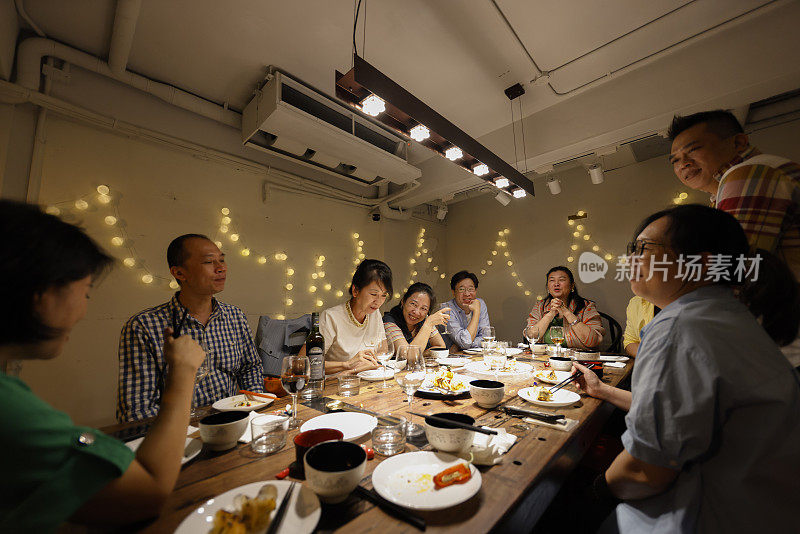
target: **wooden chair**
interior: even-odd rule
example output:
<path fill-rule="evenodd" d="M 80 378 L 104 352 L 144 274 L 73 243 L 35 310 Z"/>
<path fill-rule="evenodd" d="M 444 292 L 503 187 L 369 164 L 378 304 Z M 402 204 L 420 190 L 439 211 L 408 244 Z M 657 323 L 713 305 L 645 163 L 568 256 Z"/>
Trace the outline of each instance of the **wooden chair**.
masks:
<path fill-rule="evenodd" d="M 607 332 L 601 345 L 609 347 L 606 350 L 612 353 L 618 354 L 622 354 L 622 342 L 623 330 L 620 324 L 611 316 L 603 312 L 599 312 Z M 606 340 L 610 341 L 606 346 Z"/>

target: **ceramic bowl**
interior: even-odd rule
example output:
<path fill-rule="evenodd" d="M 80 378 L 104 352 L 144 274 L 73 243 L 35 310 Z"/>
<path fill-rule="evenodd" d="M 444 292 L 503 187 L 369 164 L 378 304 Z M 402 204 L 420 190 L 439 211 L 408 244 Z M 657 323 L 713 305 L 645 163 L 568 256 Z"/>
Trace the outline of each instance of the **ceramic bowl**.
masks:
<path fill-rule="evenodd" d="M 311 488 L 324 503 L 338 503 L 344 501 L 360 482 L 365 471 L 367 456 L 365 450 L 359 445 L 344 441 L 327 441 L 313 446 L 306 453 L 304 457 L 304 468 L 306 479 Z"/>
<path fill-rule="evenodd" d="M 474 433 L 471 430 L 450 426 L 445 423 L 436 422 L 426 417 L 424 425 L 427 439 L 432 446 L 439 451 L 444 452 L 459 452 L 464 451 L 471 447 Z M 475 419 L 468 415 L 457 413 L 436 413 L 435 416 L 471 425 L 475 423 Z"/>
<path fill-rule="evenodd" d="M 218 451 L 228 450 L 234 447 L 247 428 L 249 420 L 249 412 L 241 411 L 229 411 L 213 414 L 202 418 L 199 423 L 199 428 L 201 439 L 211 450 Z"/>
<path fill-rule="evenodd" d="M 470 395 L 480 407 L 488 409 L 493 408 L 501 403 L 505 395 L 505 386 L 502 382 L 490 380 L 484 380 L 474 380 L 470 382 Z"/>
<path fill-rule="evenodd" d="M 445 348 L 432 348 L 434 349 L 430 349 L 431 354 L 437 359 L 440 359 L 449 357 L 449 349 Z"/>
<path fill-rule="evenodd" d="M 549 359 L 550 368 L 554 370 L 561 371 L 570 371 L 572 368 L 572 361 L 570 358 L 557 356 L 551 356 Z"/>

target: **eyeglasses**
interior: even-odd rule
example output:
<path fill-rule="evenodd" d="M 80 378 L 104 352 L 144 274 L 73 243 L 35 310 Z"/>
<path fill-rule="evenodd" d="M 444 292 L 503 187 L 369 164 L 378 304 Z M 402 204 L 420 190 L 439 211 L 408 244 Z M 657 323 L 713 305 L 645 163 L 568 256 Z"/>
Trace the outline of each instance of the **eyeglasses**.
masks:
<path fill-rule="evenodd" d="M 666 246 L 665 244 L 653 241 L 647 240 L 638 240 L 633 242 L 628 243 L 626 249 L 628 256 L 641 256 L 648 245 L 655 245 Z"/>
<path fill-rule="evenodd" d="M 456 290 L 459 294 L 472 293 L 476 292 L 476 288 L 472 287 L 465 288 L 461 287 L 463 288 L 459 288 Z"/>

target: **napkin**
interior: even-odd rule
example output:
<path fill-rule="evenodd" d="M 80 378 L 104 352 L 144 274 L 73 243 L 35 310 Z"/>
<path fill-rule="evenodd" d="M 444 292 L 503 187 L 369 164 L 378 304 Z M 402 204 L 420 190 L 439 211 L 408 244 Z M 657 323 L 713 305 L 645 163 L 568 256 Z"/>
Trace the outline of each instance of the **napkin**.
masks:
<path fill-rule="evenodd" d="M 289 420 L 288 417 L 271 414 L 258 413 L 254 411 L 250 411 L 247 426 L 244 432 L 238 441 L 242 443 L 250 443 L 252 440 L 252 428 L 251 423 L 254 418 L 261 416 L 268 417 L 277 421 L 284 420 L 284 430 L 288 429 Z"/>
<path fill-rule="evenodd" d="M 603 364 L 604 366 L 616 368 L 623 368 L 627 365 L 626 364 L 622 362 L 604 361 Z"/>
<path fill-rule="evenodd" d="M 478 465 L 494 465 L 502 462 L 502 455 L 506 453 L 513 445 L 518 437 L 508 433 L 505 429 L 499 428 L 482 427 L 483 428 L 494 430 L 499 433 L 495 435 L 488 435 L 475 432 L 471 448 L 467 451 L 459 454 L 462 458 L 469 460 L 471 455 L 472 463 Z"/>
<path fill-rule="evenodd" d="M 522 419 L 524 422 L 547 427 L 562 431 L 569 431 L 573 429 L 577 425 L 579 421 L 572 419 L 566 418 L 564 424 L 556 423 L 549 423 L 538 419 L 526 417 Z"/>

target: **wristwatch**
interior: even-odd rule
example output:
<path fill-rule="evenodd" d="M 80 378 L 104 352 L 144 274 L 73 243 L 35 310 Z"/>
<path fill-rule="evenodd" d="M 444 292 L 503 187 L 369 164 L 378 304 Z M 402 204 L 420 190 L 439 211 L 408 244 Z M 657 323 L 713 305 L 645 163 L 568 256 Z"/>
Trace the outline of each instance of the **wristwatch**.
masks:
<path fill-rule="evenodd" d="M 568 324 L 570 325 L 568 326 L 573 326 L 579 322 L 579 320 L 576 316 L 576 319 Z"/>

